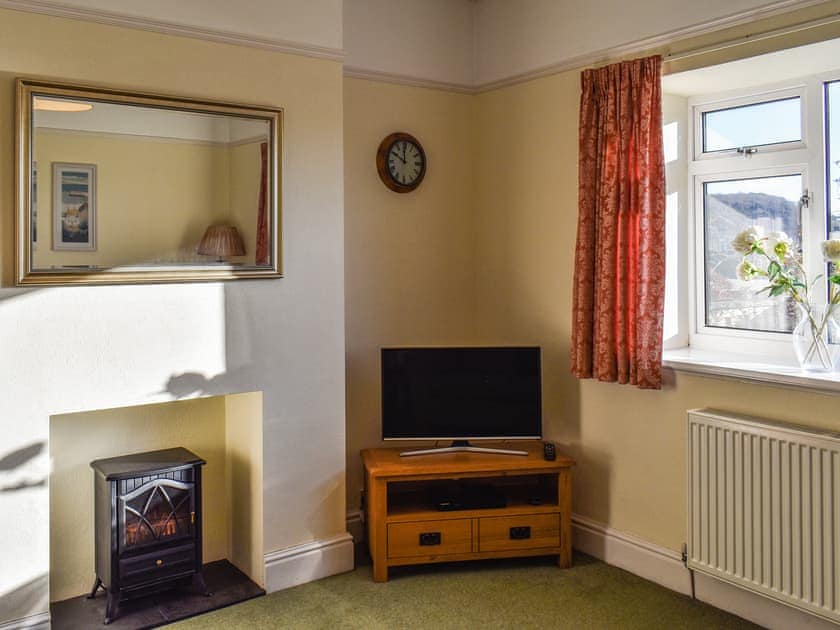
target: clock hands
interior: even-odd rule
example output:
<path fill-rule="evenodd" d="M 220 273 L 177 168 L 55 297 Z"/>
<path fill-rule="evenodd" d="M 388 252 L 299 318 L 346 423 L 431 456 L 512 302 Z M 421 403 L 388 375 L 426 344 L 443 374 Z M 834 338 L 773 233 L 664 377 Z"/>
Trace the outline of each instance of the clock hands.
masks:
<path fill-rule="evenodd" d="M 397 146 L 395 145 L 390 154 L 400 159 L 405 165 L 406 161 L 405 154 L 405 150 L 403 150 L 403 154 L 401 157 L 397 151 Z"/>

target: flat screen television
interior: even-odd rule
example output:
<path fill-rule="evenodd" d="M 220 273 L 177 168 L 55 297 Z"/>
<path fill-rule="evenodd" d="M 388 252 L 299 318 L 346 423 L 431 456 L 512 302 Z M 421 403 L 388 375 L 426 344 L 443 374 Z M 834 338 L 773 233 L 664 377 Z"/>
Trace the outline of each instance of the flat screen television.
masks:
<path fill-rule="evenodd" d="M 386 440 L 454 440 L 452 447 L 470 447 L 468 440 L 511 439 L 541 439 L 541 360 L 539 347 L 451 347 L 447 348 L 382 348 L 381 353 L 382 385 L 382 437 Z"/>

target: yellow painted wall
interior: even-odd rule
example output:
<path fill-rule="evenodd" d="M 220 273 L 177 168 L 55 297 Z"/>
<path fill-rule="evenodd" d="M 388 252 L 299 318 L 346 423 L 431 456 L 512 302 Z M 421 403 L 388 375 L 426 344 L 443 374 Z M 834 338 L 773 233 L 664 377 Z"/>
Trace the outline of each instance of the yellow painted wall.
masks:
<path fill-rule="evenodd" d="M 253 580 L 264 587 L 265 582 L 263 532 L 263 433 L 262 429 L 263 409 L 263 393 L 247 393 L 225 396 L 226 493 L 227 499 L 228 539 L 228 559 Z"/>
<path fill-rule="evenodd" d="M 837 397 L 666 371 L 666 383 L 662 391 L 642 391 L 629 386 L 576 380 L 570 375 L 571 299 L 577 217 L 578 119 L 580 72 L 570 71 L 477 95 L 476 199 L 477 215 L 477 326 L 481 343 L 536 343 L 543 347 L 544 433 L 577 459 L 574 486 L 574 512 L 677 551 L 686 538 L 686 410 L 699 407 L 709 407 L 837 430 L 840 425 Z M 690 43 L 686 48 L 731 37 L 735 30 Z M 679 104 L 669 103 L 669 112 L 675 120 Z M 728 60 L 748 51 L 735 49 L 728 52 Z M 709 64 L 723 61 L 720 53 L 706 59 Z M 789 14 L 787 24 L 805 18 Z"/>
<path fill-rule="evenodd" d="M 346 321 L 348 510 L 358 509 L 361 483 L 360 449 L 380 445 L 380 395 L 379 348 L 386 345 L 447 345 L 472 342 L 474 319 L 474 231 L 472 119 L 474 112 L 472 96 L 356 79 L 344 79 L 345 234 L 345 279 Z M 427 153 L 428 169 L 421 187 L 408 195 L 387 190 L 376 173 L 375 158 L 380 141 L 394 131 L 405 131 L 417 137 Z"/>
<path fill-rule="evenodd" d="M 229 200 L 227 208 L 227 221 L 237 228 L 244 242 L 246 255 L 233 260 L 254 265 L 256 244 L 257 210 L 259 197 L 261 169 L 260 141 L 232 146 L 228 149 L 229 159 Z"/>
<path fill-rule="evenodd" d="M 574 512 L 678 551 L 686 533 L 685 410 L 704 406 L 834 429 L 840 426 L 837 397 L 668 372 L 663 391 L 641 391 L 628 386 L 575 380 L 570 373 L 571 293 L 577 220 L 577 176 L 579 71 L 570 71 L 475 95 L 452 119 L 475 143 L 461 153 L 462 144 L 444 135 L 425 145 L 439 154 L 455 151 L 471 164 L 472 182 L 464 192 L 458 176 L 450 184 L 473 209 L 472 230 L 455 240 L 424 194 L 425 183 L 406 201 L 391 199 L 376 177 L 372 159 L 378 139 L 388 132 L 425 123 L 437 110 L 434 103 L 461 102 L 465 97 L 345 78 L 346 314 L 348 358 L 348 508 L 355 508 L 361 483 L 358 449 L 378 444 L 379 402 L 378 346 L 390 344 L 539 344 L 543 351 L 544 434 L 578 459 L 574 485 Z M 830 14 L 840 6 L 836 1 L 801 11 L 673 44 L 672 50 L 685 50 Z M 668 64 L 674 72 L 838 34 L 837 26 Z M 451 300 L 452 291 L 469 291 L 469 271 L 451 264 L 433 283 L 420 267 L 447 259 L 468 242 L 474 247 L 474 260 L 461 259 L 474 270 L 473 320 Z M 439 239 L 433 251 L 425 244 L 406 237 L 410 230 Z M 682 104 L 670 101 L 668 112 L 675 121 Z M 447 197 L 434 199 L 435 204 L 449 204 Z"/>
<path fill-rule="evenodd" d="M 92 460 L 131 453 L 184 446 L 208 461 L 203 470 L 204 560 L 208 562 L 226 557 L 230 535 L 226 498 L 225 402 L 222 396 L 202 399 L 53 416 L 50 422 L 50 452 L 53 468 L 50 479 L 50 563 L 55 569 L 50 572 L 50 597 L 53 602 L 83 594 L 92 584 L 94 565 L 93 472 L 89 465 Z"/>
<path fill-rule="evenodd" d="M 68 265 L 95 265 L 109 267 L 130 264 L 207 260 L 194 252 L 205 230 L 211 224 L 224 222 L 235 225 L 244 237 L 246 256 L 231 259 L 242 264 L 253 264 L 255 249 L 256 213 L 260 174 L 259 143 L 230 146 L 107 136 L 80 135 L 40 130 L 35 133 L 34 159 L 38 167 L 38 240 L 34 255 L 34 268 Z M 96 251 L 53 250 L 53 166 L 55 162 L 93 164 L 97 166 L 96 183 Z"/>

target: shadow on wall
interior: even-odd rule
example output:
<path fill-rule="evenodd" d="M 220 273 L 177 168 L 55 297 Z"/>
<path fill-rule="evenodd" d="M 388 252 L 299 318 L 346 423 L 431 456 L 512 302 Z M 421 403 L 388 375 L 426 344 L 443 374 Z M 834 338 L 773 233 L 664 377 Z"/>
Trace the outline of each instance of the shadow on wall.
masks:
<path fill-rule="evenodd" d="M 246 290 L 228 283 L 224 283 L 225 323 L 225 371 L 210 378 L 198 372 L 185 372 L 171 375 L 162 388 L 176 399 L 198 396 L 213 396 L 263 389 L 266 416 L 279 405 L 275 388 L 264 388 L 283 364 L 281 351 L 276 352 L 272 342 L 275 335 L 255 335 L 255 331 L 266 328 L 266 323 L 253 316 L 254 312 L 266 312 L 271 309 L 261 298 L 271 299 L 264 289 L 273 282 L 245 282 L 251 290 Z M 254 337 L 259 337 L 260 343 L 253 343 Z"/>
<path fill-rule="evenodd" d="M 46 462 L 46 442 L 40 441 L 7 453 L 0 458 L 0 492 L 12 492 L 24 490 L 30 488 L 46 486 L 48 474 L 48 462 Z"/>
<path fill-rule="evenodd" d="M 344 529 L 344 461 L 325 463 L 324 453 L 344 451 L 344 425 L 335 414 L 340 412 L 334 393 L 344 387 L 343 371 L 339 374 L 335 368 L 343 365 L 343 353 L 337 353 L 343 346 L 343 329 L 329 320 L 329 304 L 319 306 L 328 310 L 326 315 L 312 314 L 313 307 L 278 308 L 278 296 L 288 289 L 275 281 L 239 281 L 224 284 L 225 371 L 212 377 L 190 371 L 172 374 L 163 385 L 163 389 L 176 399 L 257 391 L 262 391 L 264 453 L 272 453 L 263 460 L 264 494 L 291 498 L 307 495 L 300 508 L 306 512 L 297 516 L 281 534 L 266 529 L 265 552 L 280 548 L 289 540 L 314 540 Z M 264 523 L 288 522 L 288 512 L 281 501 L 266 501 L 264 505 Z M 324 423 L 331 427 L 329 434 L 323 434 Z"/>
<path fill-rule="evenodd" d="M 46 452 L 46 442 L 40 441 L 0 455 L 0 493 L 12 493 L 46 486 L 49 467 Z M 48 574 L 44 573 L 24 583 L 0 593 L 0 623 L 7 621 L 8 613 L 12 611 L 14 616 L 22 621 L 28 616 L 42 614 L 48 607 L 49 584 Z M 14 622 L 8 627 L 18 627 Z"/>
<path fill-rule="evenodd" d="M 579 444 L 561 445 L 562 450 L 575 459 L 576 465 L 573 474 L 573 513 L 591 515 L 602 523 L 611 523 L 611 491 L 613 464 L 613 457 L 609 452 L 589 447 L 584 448 Z"/>
<path fill-rule="evenodd" d="M 49 581 L 47 573 L 45 573 L 9 591 L 0 594 L 0 621 L 6 617 L 3 611 L 14 611 L 21 624 L 17 625 L 13 620 L 9 627 L 29 627 L 24 623 L 27 616 L 43 614 L 48 608 Z"/>
<path fill-rule="evenodd" d="M 543 432 L 546 439 L 558 441 L 562 443 L 578 443 L 581 436 L 581 401 L 579 380 L 572 375 L 570 369 L 570 343 L 566 341 L 558 344 L 546 343 L 542 344 L 543 384 Z"/>
<path fill-rule="evenodd" d="M 229 393 L 226 385 L 228 380 L 227 373 L 220 374 L 208 379 L 207 377 L 202 374 L 194 372 L 186 372 L 171 376 L 167 381 L 163 389 L 177 399 L 181 399 L 196 396 L 206 396 Z"/>
<path fill-rule="evenodd" d="M 17 288 L 13 288 L 14 282 L 14 278 L 8 278 L 3 277 L 3 283 L 0 287 L 0 302 L 18 298 L 24 298 L 31 294 L 38 292 L 40 289 Z"/>

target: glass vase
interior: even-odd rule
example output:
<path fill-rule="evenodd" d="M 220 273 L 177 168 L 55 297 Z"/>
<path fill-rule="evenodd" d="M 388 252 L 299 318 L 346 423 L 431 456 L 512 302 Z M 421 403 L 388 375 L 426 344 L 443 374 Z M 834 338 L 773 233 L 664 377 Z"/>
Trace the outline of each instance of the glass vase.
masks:
<path fill-rule="evenodd" d="M 840 327 L 835 318 L 837 305 L 816 305 L 808 306 L 799 304 L 800 318 L 792 334 L 792 339 L 795 353 L 801 368 L 807 371 L 822 372 L 830 372 L 834 370 L 840 360 L 840 334 Z"/>

